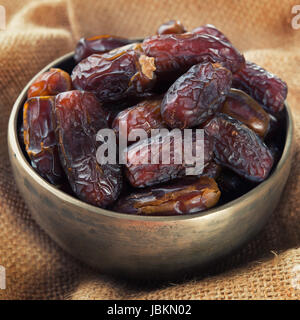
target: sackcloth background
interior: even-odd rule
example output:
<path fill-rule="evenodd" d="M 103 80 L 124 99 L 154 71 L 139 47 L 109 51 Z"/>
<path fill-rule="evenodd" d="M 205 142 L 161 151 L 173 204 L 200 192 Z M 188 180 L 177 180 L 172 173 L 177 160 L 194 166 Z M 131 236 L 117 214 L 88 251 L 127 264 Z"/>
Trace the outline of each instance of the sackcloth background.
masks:
<path fill-rule="evenodd" d="M 0 264 L 6 268 L 7 278 L 7 290 L 0 290 L 0 299 L 300 299 L 300 289 L 294 286 L 298 276 L 294 269 L 300 265 L 300 95 L 300 31 L 292 28 L 292 8 L 298 2 L 287 0 L 206 0 L 166 0 L 104 0 L 98 1 L 82 0 L 1 0 L 0 4 L 6 8 L 6 29 L 0 32 Z M 245 53 L 246 58 L 259 64 L 280 76 L 289 84 L 288 101 L 293 111 L 295 126 L 295 152 L 291 174 L 279 205 L 260 234 L 246 246 L 211 269 L 208 273 L 196 275 L 170 283 L 134 283 L 105 276 L 74 259 L 57 246 L 39 227 L 32 218 L 16 187 L 9 164 L 7 148 L 7 124 L 12 105 L 23 87 L 39 70 L 54 59 L 72 50 L 80 37 L 107 33 L 128 37 L 142 37 L 153 34 L 161 23 L 170 19 L 180 19 L 188 29 L 208 23 L 214 24 L 224 32 L 239 50 Z"/>

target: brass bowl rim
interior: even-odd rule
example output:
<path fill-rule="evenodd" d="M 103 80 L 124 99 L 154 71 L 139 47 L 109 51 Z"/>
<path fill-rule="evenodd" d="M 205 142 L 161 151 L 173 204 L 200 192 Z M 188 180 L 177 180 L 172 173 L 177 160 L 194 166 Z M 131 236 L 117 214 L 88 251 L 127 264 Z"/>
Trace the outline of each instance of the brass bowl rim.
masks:
<path fill-rule="evenodd" d="M 46 66 L 32 78 L 24 88 L 14 103 L 11 113 L 8 126 L 8 145 L 11 147 L 14 154 L 23 168 L 35 181 L 49 192 L 63 201 L 93 213 L 106 216 L 117 219 L 122 219 L 138 221 L 151 221 L 156 222 L 190 220 L 194 220 L 216 214 L 220 214 L 230 208 L 238 207 L 241 202 L 246 201 L 251 201 L 251 199 L 255 198 L 257 193 L 272 184 L 272 181 L 276 179 L 283 167 L 286 160 L 292 151 L 292 145 L 294 129 L 291 111 L 287 101 L 285 105 L 287 113 L 287 128 L 285 146 L 281 157 L 275 169 L 267 179 L 245 194 L 223 205 L 195 214 L 179 216 L 145 216 L 121 213 L 97 207 L 82 201 L 56 188 L 41 177 L 31 166 L 25 157 L 19 143 L 17 131 L 17 122 L 21 103 L 24 99 L 27 93 L 27 91 L 32 82 L 42 73 L 72 57 L 74 54 L 74 50 L 54 60 Z"/>

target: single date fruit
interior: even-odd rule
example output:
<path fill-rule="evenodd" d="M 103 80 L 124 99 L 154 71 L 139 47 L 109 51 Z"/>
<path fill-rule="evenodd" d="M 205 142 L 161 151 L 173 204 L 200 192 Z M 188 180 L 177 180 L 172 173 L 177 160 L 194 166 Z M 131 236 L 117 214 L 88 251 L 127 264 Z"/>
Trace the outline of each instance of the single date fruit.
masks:
<path fill-rule="evenodd" d="M 264 137 L 267 132 L 269 128 L 270 117 L 266 111 L 252 98 L 244 92 L 240 90 L 235 89 L 231 89 L 227 96 L 225 101 L 222 107 L 221 112 L 226 114 L 242 122 L 255 132 L 261 137 Z"/>
<path fill-rule="evenodd" d="M 81 38 L 78 42 L 75 51 L 74 58 L 76 62 L 79 62 L 85 58 L 95 53 L 100 54 L 105 53 L 114 49 L 120 47 L 124 46 L 133 42 L 133 41 L 125 38 L 109 35 L 99 35 L 101 36 L 96 36 L 88 38 Z"/>
<path fill-rule="evenodd" d="M 137 193 L 133 193 L 126 197 L 119 200 L 113 209 L 118 212 L 142 215 L 161 215 L 165 216 L 172 215 L 179 215 L 196 213 L 210 208 L 217 204 L 221 193 L 214 179 L 206 177 L 180 180 L 159 186 L 153 187 Z"/>
<path fill-rule="evenodd" d="M 224 114 L 217 114 L 204 128 L 206 133 L 213 138 L 213 149 L 216 162 L 234 171 L 238 174 L 252 181 L 259 182 L 265 180 L 268 176 L 273 165 L 273 157 L 269 149 L 253 131 L 239 121 Z"/>
<path fill-rule="evenodd" d="M 186 31 L 182 23 L 178 20 L 171 20 L 165 23 L 164 23 L 158 28 L 157 33 L 158 34 L 162 35 L 163 34 L 178 34 L 185 33 Z"/>
<path fill-rule="evenodd" d="M 199 63 L 208 62 L 218 62 L 231 71 L 235 72 L 239 70 L 244 66 L 245 60 L 242 54 L 237 51 L 232 45 L 210 35 L 206 35 L 191 33 L 186 33 L 182 34 L 176 34 L 158 35 L 146 38 L 142 44 L 142 48 L 147 56 L 155 58 L 156 72 L 158 79 L 161 77 L 169 77 L 170 74 L 180 75 L 184 73 L 192 66 Z"/>
<path fill-rule="evenodd" d="M 31 85 L 28 90 L 27 94 L 28 98 L 39 96 L 54 96 L 61 92 L 71 90 L 72 84 L 70 75 L 66 72 L 58 68 L 51 68 L 50 70 L 40 75 Z"/>
<path fill-rule="evenodd" d="M 172 128 L 179 128 L 181 129 L 194 127 L 203 123 L 215 113 L 224 101 L 231 87 L 232 75 L 230 71 L 218 64 L 205 63 L 195 65 L 189 69 L 189 71 L 179 77 L 169 89 L 165 95 L 161 105 L 161 112 L 163 120 Z"/>
<path fill-rule="evenodd" d="M 194 168 L 195 172 L 199 169 L 196 159 L 196 148 L 198 148 L 199 153 L 203 154 L 203 162 L 204 168 L 212 159 L 212 142 L 210 138 L 204 134 L 204 141 L 200 141 L 194 133 L 191 137 L 182 137 L 182 132 L 179 132 L 181 137 L 174 135 L 171 131 L 165 135 L 159 134 L 148 139 L 133 144 L 124 150 L 125 168 L 125 174 L 132 186 L 139 188 L 149 186 L 171 180 L 176 178 L 185 176 L 188 173 L 186 169 L 190 169 Z M 197 173 L 192 174 L 197 175 Z"/>
<path fill-rule="evenodd" d="M 25 148 L 28 155 L 31 161 L 31 165 L 41 176 L 54 185 L 59 185 L 62 181 L 63 171 L 61 167 L 58 152 L 58 148 L 56 140 L 52 116 L 52 112 L 54 107 L 54 97 L 48 96 L 44 96 L 40 97 L 35 97 L 28 99 L 24 105 L 23 114 L 23 132 Z"/>
<path fill-rule="evenodd" d="M 245 67 L 238 72 L 233 76 L 233 87 L 244 91 L 266 107 L 272 112 L 276 113 L 281 111 L 284 107 L 284 102 L 287 96 L 288 89 L 286 83 L 273 74 L 269 72 L 263 68 L 259 66 L 254 63 L 247 61 Z"/>
<path fill-rule="evenodd" d="M 122 51 L 118 49 L 112 51 L 104 54 L 94 54 L 81 61 L 73 70 L 72 75 L 72 79 L 74 87 L 79 90 L 84 90 L 93 92 L 103 102 L 120 100 L 132 96 L 142 96 L 154 86 L 155 82 L 155 68 L 154 58 L 148 57 L 140 51 L 139 46 L 136 46 L 136 48 Z"/>
<path fill-rule="evenodd" d="M 74 90 L 57 95 L 55 103 L 55 116 L 57 125 L 56 132 L 59 144 L 61 162 L 73 191 L 79 198 L 87 202 L 100 207 L 105 207 L 115 201 L 119 196 L 122 186 L 122 176 L 121 169 L 119 165 L 108 164 L 102 165 L 97 162 L 96 155 L 97 149 L 101 142 L 96 142 L 96 135 L 99 130 L 108 126 L 104 111 L 100 103 L 96 98 L 93 93 Z"/>
<path fill-rule="evenodd" d="M 158 129 L 166 127 L 161 116 L 160 107 L 161 103 L 161 99 L 152 99 L 143 101 L 132 107 L 126 109 L 120 112 L 113 121 L 112 128 L 119 136 L 120 127 L 126 125 L 127 129 L 127 137 L 134 129 L 143 129 L 150 137 L 151 129 Z"/>

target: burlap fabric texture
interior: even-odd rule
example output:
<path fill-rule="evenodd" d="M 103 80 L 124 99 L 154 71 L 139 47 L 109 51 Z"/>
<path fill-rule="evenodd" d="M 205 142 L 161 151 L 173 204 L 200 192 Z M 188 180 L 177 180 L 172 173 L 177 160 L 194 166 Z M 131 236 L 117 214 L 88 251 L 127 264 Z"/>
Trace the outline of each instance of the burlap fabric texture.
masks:
<path fill-rule="evenodd" d="M 0 31 L 0 229 L 0 265 L 5 266 L 7 274 L 7 289 L 0 291 L 0 299 L 261 299 L 300 299 L 300 289 L 295 285 L 297 278 L 296 267 L 300 265 L 300 153 L 300 111 L 299 107 L 300 91 L 300 30 L 292 29 L 291 22 L 293 15 L 291 11 L 294 1 L 284 0 L 269 1 L 265 0 L 240 1 L 216 0 L 207 1 L 111 0 L 94 1 L 90 0 L 80 1 L 49 0 L 41 1 L 19 0 L 7 0 L 0 3 L 5 7 L 7 20 L 6 30 Z M 6 137 L 8 119 L 12 105 L 21 90 L 31 77 L 49 62 L 67 52 L 72 51 L 77 40 L 82 36 L 91 36 L 96 34 L 107 33 L 130 37 L 141 37 L 152 34 L 160 23 L 173 18 L 180 19 L 188 29 L 210 22 L 222 30 L 248 58 L 282 77 L 289 85 L 288 101 L 292 107 L 296 129 L 295 144 L 295 153 L 292 172 L 279 205 L 262 232 L 239 252 L 226 259 L 207 274 L 185 279 L 180 279 L 175 283 L 157 283 L 153 285 L 121 281 L 104 276 L 73 259 L 56 245 L 35 223 L 16 188 L 8 161 Z"/>

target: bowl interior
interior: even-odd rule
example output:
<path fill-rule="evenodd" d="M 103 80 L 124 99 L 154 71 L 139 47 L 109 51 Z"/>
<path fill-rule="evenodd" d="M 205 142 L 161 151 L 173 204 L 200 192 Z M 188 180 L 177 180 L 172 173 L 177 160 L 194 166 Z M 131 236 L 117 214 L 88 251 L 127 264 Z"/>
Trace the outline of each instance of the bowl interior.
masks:
<path fill-rule="evenodd" d="M 133 219 L 158 220 L 188 219 L 202 215 L 206 215 L 221 209 L 232 206 L 235 202 L 240 201 L 250 193 L 254 192 L 259 189 L 261 185 L 267 183 L 271 178 L 282 160 L 286 146 L 288 129 L 291 129 L 291 121 L 288 105 L 286 107 L 279 116 L 280 128 L 275 136 L 273 145 L 278 149 L 278 155 L 270 175 L 267 180 L 259 184 L 253 183 L 245 180 L 243 194 L 229 199 L 221 197 L 220 202 L 213 208 L 200 213 L 186 216 L 179 216 L 163 217 L 149 216 L 145 217 L 128 215 L 92 206 L 83 202 L 75 197 L 70 188 L 58 189 L 39 176 L 38 178 L 43 180 L 49 189 L 60 195 L 62 197 L 71 197 L 69 200 L 77 203 L 84 207 L 97 211 L 102 214 L 114 215 L 121 217 Z M 30 173 L 34 178 L 38 175 L 30 165 L 30 161 L 25 151 L 24 146 L 18 134 L 20 131 L 23 118 L 22 107 L 26 100 L 26 92 L 30 82 L 21 94 L 16 113 L 16 124 L 15 131 L 16 142 L 20 151 L 27 162 L 28 168 L 27 169 L 33 171 Z M 73 58 L 73 52 L 58 59 L 43 69 L 41 72 L 45 71 L 51 67 L 55 67 L 60 68 L 70 73 L 75 66 L 75 62 Z"/>

